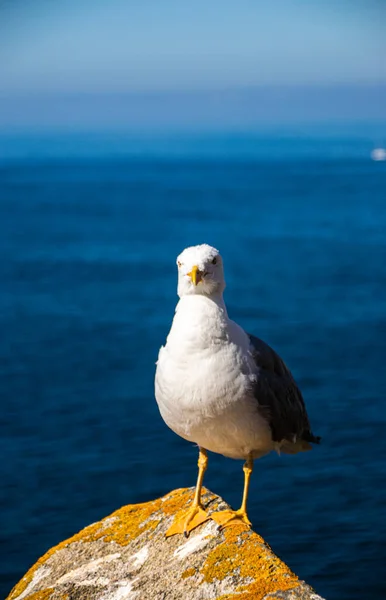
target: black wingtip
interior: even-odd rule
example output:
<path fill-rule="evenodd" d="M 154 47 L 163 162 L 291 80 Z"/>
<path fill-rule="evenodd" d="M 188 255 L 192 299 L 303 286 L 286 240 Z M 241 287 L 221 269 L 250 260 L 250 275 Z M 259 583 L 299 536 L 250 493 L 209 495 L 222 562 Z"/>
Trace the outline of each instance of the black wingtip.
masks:
<path fill-rule="evenodd" d="M 314 435 L 310 432 L 307 432 L 303 434 L 302 439 L 305 441 L 315 444 L 320 444 L 322 438 L 320 436 L 316 436 Z"/>

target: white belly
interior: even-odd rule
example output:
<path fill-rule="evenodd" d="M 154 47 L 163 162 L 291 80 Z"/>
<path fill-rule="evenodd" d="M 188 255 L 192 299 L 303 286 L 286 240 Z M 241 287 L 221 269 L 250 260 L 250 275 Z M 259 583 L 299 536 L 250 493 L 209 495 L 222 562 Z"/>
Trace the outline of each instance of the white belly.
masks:
<path fill-rule="evenodd" d="M 259 414 L 257 402 L 251 393 L 253 373 L 251 366 L 246 363 L 237 345 L 229 343 L 209 352 L 192 353 L 188 359 L 183 352 L 170 352 L 167 346 L 161 349 L 157 366 L 155 386 L 156 399 L 163 419 L 172 430 L 183 438 L 211 451 L 236 459 L 245 459 L 251 452 L 255 458 L 266 454 L 274 448 L 268 423 Z"/>

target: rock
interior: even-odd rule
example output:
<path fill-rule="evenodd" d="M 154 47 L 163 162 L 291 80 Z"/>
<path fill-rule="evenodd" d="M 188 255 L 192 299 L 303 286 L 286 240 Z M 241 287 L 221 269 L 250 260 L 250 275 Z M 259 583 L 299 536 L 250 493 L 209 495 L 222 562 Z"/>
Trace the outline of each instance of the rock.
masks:
<path fill-rule="evenodd" d="M 259 535 L 239 524 L 219 532 L 217 524 L 210 520 L 193 531 L 187 539 L 180 535 L 165 538 L 165 533 L 177 513 L 187 508 L 193 497 L 193 489 L 174 490 L 164 497 L 147 503 L 125 506 L 102 520 L 89 526 L 50 550 L 36 563 L 13 589 L 6 600 L 204 600 L 208 599 L 229 600 L 322 600 L 281 561 Z M 221 498 L 204 489 L 203 501 L 209 512 L 229 508 Z"/>

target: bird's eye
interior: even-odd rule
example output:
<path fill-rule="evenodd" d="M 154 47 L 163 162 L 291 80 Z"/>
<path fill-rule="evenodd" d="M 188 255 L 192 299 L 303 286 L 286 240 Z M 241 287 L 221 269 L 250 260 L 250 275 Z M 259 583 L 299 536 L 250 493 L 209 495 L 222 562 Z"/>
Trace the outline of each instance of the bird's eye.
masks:
<path fill-rule="evenodd" d="M 217 262 L 217 258 L 215 258 L 217 257 L 213 258 L 212 263 L 214 266 Z"/>
<path fill-rule="evenodd" d="M 180 266 L 181 268 L 182 264 L 179 260 L 177 263 L 179 268 Z"/>

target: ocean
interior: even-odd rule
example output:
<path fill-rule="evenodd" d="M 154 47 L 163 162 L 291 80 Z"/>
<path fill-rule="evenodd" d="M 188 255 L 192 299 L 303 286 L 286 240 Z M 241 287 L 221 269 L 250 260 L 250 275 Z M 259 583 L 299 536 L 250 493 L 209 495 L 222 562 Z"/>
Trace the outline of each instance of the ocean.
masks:
<path fill-rule="evenodd" d="M 154 397 L 153 382 L 158 350 L 168 333 L 176 302 L 176 255 L 186 246 L 206 242 L 219 248 L 224 258 L 227 287 L 225 296 L 230 316 L 274 347 L 286 361 L 303 392 L 314 433 L 323 437 L 321 446 L 299 456 L 268 456 L 256 462 L 251 485 L 249 514 L 255 528 L 294 571 L 328 599 L 350 600 L 386 597 L 384 573 L 386 529 L 386 383 L 386 164 L 370 161 L 371 143 L 365 135 L 328 134 L 322 130 L 304 135 L 207 133 L 176 136 L 72 135 L 68 134 L 0 136 L 0 442 L 2 458 L 0 596 L 4 596 L 47 549 L 125 504 L 149 501 L 175 488 L 195 485 L 197 449 L 171 432 L 161 420 Z M 237 508 L 240 502 L 243 478 L 241 462 L 210 454 L 205 485 Z"/>

